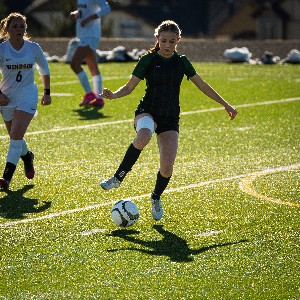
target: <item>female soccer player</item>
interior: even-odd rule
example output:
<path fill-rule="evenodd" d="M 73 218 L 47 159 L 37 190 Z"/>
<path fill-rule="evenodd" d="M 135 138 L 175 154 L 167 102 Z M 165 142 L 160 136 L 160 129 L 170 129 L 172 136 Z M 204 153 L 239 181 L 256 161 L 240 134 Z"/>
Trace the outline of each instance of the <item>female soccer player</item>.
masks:
<path fill-rule="evenodd" d="M 47 61 L 42 50 L 38 44 L 30 41 L 26 32 L 27 28 L 26 17 L 19 13 L 12 13 L 0 22 L 0 39 L 4 41 L 0 45 L 0 71 L 2 74 L 2 79 L 0 83 L 0 111 L 8 132 L 10 139 L 10 143 L 6 160 L 6 164 L 2 178 L 0 178 L 0 189 L 8 189 L 15 170 L 20 157 L 24 162 L 24 168 L 25 174 L 28 179 L 32 179 L 35 174 L 33 163 L 34 155 L 28 148 L 24 136 L 27 129 L 33 117 L 37 110 L 38 94 L 37 84 L 34 81 L 34 71 L 36 63 L 42 79 L 44 87 L 44 94 L 41 100 L 41 105 L 47 105 L 51 104 L 50 88 L 50 74 Z"/>
<path fill-rule="evenodd" d="M 155 130 L 157 135 L 157 139 L 160 155 L 160 167 L 157 175 L 156 184 L 150 198 L 152 202 L 152 217 L 156 220 L 160 220 L 163 214 L 161 202 L 161 195 L 166 188 L 171 177 L 178 147 L 179 121 L 180 108 L 179 103 L 179 97 L 180 87 L 184 74 L 205 94 L 213 100 L 223 105 L 232 120 L 236 117 L 237 111 L 229 104 L 208 84 L 199 76 L 186 56 L 180 55 L 176 52 L 176 47 L 181 37 L 181 30 L 174 21 L 169 20 L 161 23 L 155 31 L 156 43 L 155 47 L 149 50 L 148 53 L 141 58 L 135 68 L 130 79 L 124 86 L 120 87 L 117 91 L 113 92 L 108 89 L 104 89 L 102 96 L 109 99 L 114 99 L 126 96 L 132 92 L 141 80 L 146 79 L 146 92 L 135 112 L 135 117 L 134 124 L 137 135 L 129 147 L 118 169 L 112 178 L 102 181 L 100 185 L 103 189 L 108 190 L 119 187 L 126 175 L 132 168 L 144 147 L 149 143 Z"/>
<path fill-rule="evenodd" d="M 101 22 L 100 18 L 110 12 L 110 7 L 106 0 L 77 0 L 77 10 L 70 13 L 70 19 L 76 19 L 76 36 L 79 40 L 79 43 L 76 49 L 73 57 L 71 61 L 71 67 L 77 76 L 86 94 L 79 106 L 86 106 L 90 105 L 99 107 L 100 108 L 104 106 L 104 100 L 98 95 L 102 93 L 102 77 L 98 67 L 96 51 L 101 37 Z M 86 73 L 81 65 L 85 59 L 92 76 L 93 92 Z"/>

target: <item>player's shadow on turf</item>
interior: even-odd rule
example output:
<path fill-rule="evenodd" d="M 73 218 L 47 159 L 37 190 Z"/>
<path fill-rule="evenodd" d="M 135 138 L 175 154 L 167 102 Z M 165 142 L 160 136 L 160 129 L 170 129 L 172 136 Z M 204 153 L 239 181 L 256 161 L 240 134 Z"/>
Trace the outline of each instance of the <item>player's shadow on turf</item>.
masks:
<path fill-rule="evenodd" d="M 237 242 L 231 242 L 220 244 L 216 244 L 209 246 L 204 247 L 197 249 L 190 249 L 186 240 L 185 240 L 173 233 L 164 229 L 163 230 L 163 225 L 154 225 L 153 228 L 159 233 L 163 236 L 163 239 L 158 241 L 146 241 L 132 236 L 133 234 L 137 234 L 140 232 L 133 230 L 116 230 L 112 232 L 109 236 L 116 236 L 122 238 L 127 241 L 135 243 L 151 249 L 152 250 L 144 249 L 133 248 L 121 249 L 112 249 L 107 251 L 114 252 L 120 250 L 135 250 L 143 253 L 160 256 L 168 256 L 171 261 L 178 262 L 190 262 L 194 260 L 193 256 L 215 248 L 223 247 L 232 245 L 237 244 L 242 242 L 246 242 L 246 240 L 242 240 Z"/>
<path fill-rule="evenodd" d="M 27 217 L 23 214 L 30 213 L 37 213 L 42 212 L 51 207 L 51 202 L 42 201 L 40 204 L 37 199 L 29 198 L 25 197 L 24 195 L 26 192 L 34 187 L 34 185 L 25 185 L 23 188 L 16 191 L 9 191 L 11 190 L 3 191 L 7 194 L 2 198 L 0 200 L 0 216 L 4 218 L 11 219 L 23 219 Z"/>
<path fill-rule="evenodd" d="M 73 112 L 77 113 L 79 116 L 80 117 L 79 120 L 95 120 L 104 118 L 108 118 L 108 116 L 104 116 L 102 112 L 101 113 L 100 108 L 94 107 L 90 107 L 86 108 L 85 107 L 78 109 L 74 109 Z"/>

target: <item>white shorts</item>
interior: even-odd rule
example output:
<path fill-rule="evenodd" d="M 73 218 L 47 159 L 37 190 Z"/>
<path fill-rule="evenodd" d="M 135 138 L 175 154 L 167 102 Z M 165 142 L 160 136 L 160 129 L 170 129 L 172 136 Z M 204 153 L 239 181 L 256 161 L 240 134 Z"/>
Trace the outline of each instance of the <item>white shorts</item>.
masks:
<path fill-rule="evenodd" d="M 37 113 L 37 103 L 27 102 L 22 102 L 17 105 L 18 106 L 12 107 L 10 107 L 0 106 L 0 111 L 2 115 L 3 120 L 6 121 L 10 121 L 13 119 L 14 113 L 17 110 L 23 111 L 28 113 L 34 115 Z"/>
<path fill-rule="evenodd" d="M 79 46 L 88 46 L 94 51 L 96 51 L 98 48 L 99 43 L 100 39 L 95 37 L 81 37 L 79 41 L 78 47 Z"/>

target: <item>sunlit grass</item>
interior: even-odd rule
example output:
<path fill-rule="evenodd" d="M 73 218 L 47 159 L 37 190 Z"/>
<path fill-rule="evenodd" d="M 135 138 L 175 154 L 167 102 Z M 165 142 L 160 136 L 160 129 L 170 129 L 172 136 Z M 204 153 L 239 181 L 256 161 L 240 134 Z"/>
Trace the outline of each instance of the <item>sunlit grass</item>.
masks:
<path fill-rule="evenodd" d="M 232 64 L 195 64 L 196 71 L 226 99 L 238 108 L 238 117 L 232 122 L 223 110 L 208 110 L 219 106 L 198 91 L 191 82 L 184 79 L 181 90 L 181 112 L 206 111 L 181 115 L 179 148 L 172 179 L 163 197 L 165 215 L 159 223 L 151 219 L 149 195 L 153 188 L 159 165 L 159 156 L 155 136 L 142 153 L 139 160 L 120 188 L 107 192 L 100 189 L 99 182 L 113 174 L 135 134 L 132 122 L 134 111 L 144 92 L 144 82 L 128 97 L 107 102 L 102 110 L 79 108 L 83 92 L 68 64 L 51 63 L 53 103 L 50 107 L 39 107 L 39 116 L 31 123 L 26 139 L 35 156 L 36 176 L 32 182 L 25 178 L 20 161 L 9 192 L 0 192 L 0 217 L 1 257 L 0 298 L 7 299 L 297 299 L 299 295 L 299 193 L 300 73 L 299 66 L 259 66 Z M 113 203 L 122 198 L 132 198 L 140 209 L 140 219 L 131 229 L 119 230 L 110 219 L 110 210 Z M 114 90 L 126 83 L 135 63 L 111 63 L 100 65 L 105 87 Z M 252 183 L 252 188 L 264 197 L 256 197 L 242 191 L 240 185 L 241 179 L 256 173 L 260 174 Z M 0 156 L 3 169 L 9 142 L 4 126 L 0 126 Z M 297 97 L 294 101 L 256 105 L 263 102 Z M 296 204 L 292 206 L 268 201 L 266 197 Z M 37 75 L 37 82 L 40 87 L 42 82 Z"/>

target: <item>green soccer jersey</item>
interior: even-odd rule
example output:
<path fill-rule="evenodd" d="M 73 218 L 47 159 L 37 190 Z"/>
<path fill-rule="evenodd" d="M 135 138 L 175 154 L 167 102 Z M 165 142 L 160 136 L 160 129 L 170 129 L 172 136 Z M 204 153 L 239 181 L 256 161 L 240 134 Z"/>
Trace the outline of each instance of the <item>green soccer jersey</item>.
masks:
<path fill-rule="evenodd" d="M 165 117 L 179 117 L 180 109 L 179 101 L 180 87 L 182 80 L 185 74 L 188 78 L 195 75 L 196 71 L 186 56 L 180 55 L 176 52 L 169 58 L 165 58 L 161 56 L 155 51 L 141 57 L 132 74 L 141 79 L 146 79 L 146 92 L 138 107 L 139 110 Z"/>

